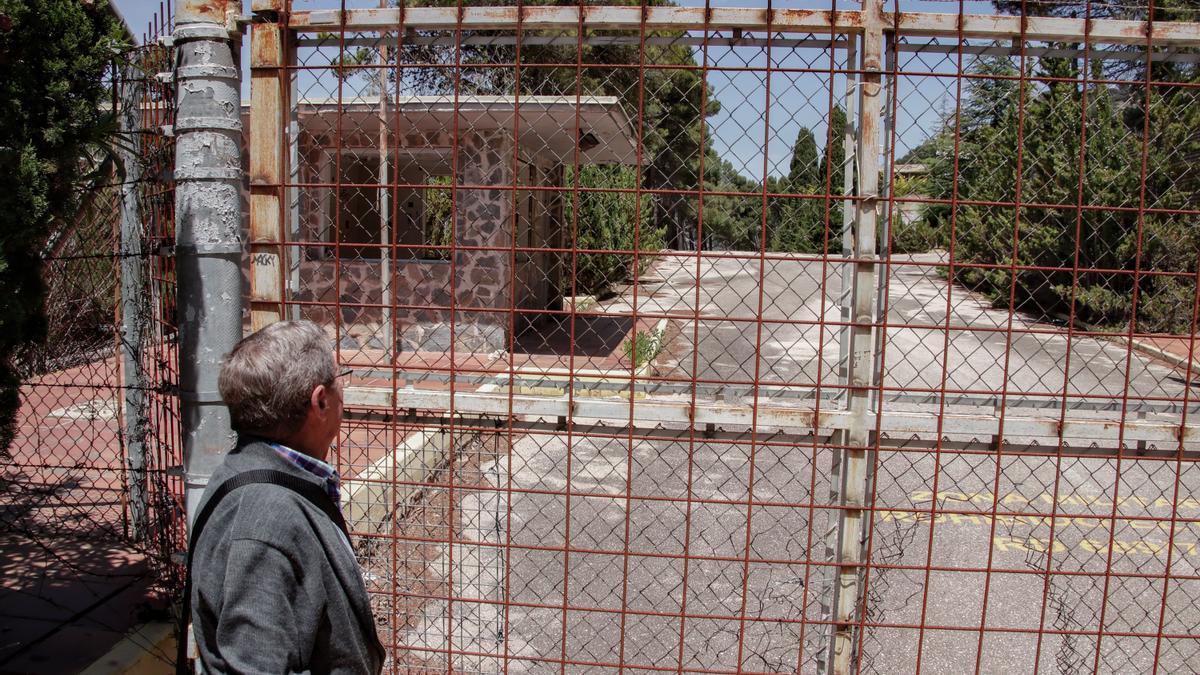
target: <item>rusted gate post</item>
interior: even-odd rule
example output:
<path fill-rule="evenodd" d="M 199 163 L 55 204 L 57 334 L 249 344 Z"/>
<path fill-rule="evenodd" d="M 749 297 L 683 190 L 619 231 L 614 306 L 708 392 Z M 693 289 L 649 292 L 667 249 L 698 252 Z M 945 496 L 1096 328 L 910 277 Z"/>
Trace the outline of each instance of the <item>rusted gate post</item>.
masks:
<path fill-rule="evenodd" d="M 217 376 L 221 360 L 241 337 L 241 265 L 240 216 L 241 170 L 240 74 L 235 53 L 241 37 L 233 31 L 240 3 L 186 0 L 177 7 L 174 41 L 178 54 L 176 77 L 177 95 L 175 181 L 176 238 L 180 379 L 179 384 L 187 510 L 190 521 L 210 474 L 233 444 L 228 415 L 217 390 Z"/>
<path fill-rule="evenodd" d="M 287 160 L 292 151 L 283 131 L 290 126 L 290 76 L 284 67 L 290 41 L 285 22 L 286 0 L 252 0 L 254 20 L 251 30 L 251 92 L 249 150 L 249 218 L 251 330 L 255 331 L 286 318 L 284 307 L 284 284 L 291 271 L 286 263 L 285 236 L 285 218 L 292 213 L 284 183 Z"/>
<path fill-rule="evenodd" d="M 863 29 L 860 54 L 855 159 L 856 196 L 852 252 L 854 256 L 849 338 L 849 358 L 846 368 L 848 427 L 839 434 L 840 473 L 837 489 L 838 523 L 835 557 L 837 577 L 832 591 L 833 629 L 826 665 L 828 671 L 839 675 L 852 672 L 859 639 L 857 626 L 862 605 L 865 526 L 869 514 L 865 512 L 873 453 L 870 449 L 874 433 L 870 401 L 875 367 L 873 331 L 873 305 L 876 295 L 876 230 L 878 219 L 882 46 L 882 0 L 864 0 L 862 16 Z"/>

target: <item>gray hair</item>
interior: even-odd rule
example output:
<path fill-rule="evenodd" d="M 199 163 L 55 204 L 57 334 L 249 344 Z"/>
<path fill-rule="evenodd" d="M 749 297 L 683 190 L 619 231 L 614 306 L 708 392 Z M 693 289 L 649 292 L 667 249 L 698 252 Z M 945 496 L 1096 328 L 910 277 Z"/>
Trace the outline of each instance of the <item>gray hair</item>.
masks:
<path fill-rule="evenodd" d="M 270 325 L 242 339 L 227 356 L 220 370 L 218 386 L 221 397 L 229 409 L 232 429 L 240 433 L 274 436 L 298 428 L 304 421 L 312 391 L 319 385 L 332 386 L 336 376 L 330 340 L 319 326 L 309 321 L 282 321 Z"/>

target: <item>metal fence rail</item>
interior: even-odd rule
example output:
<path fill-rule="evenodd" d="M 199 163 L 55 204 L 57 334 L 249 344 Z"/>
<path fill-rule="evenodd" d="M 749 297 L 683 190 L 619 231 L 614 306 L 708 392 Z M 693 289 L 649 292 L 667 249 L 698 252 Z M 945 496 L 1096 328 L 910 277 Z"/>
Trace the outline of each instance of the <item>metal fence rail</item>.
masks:
<path fill-rule="evenodd" d="M 311 9 L 256 2 L 250 41 L 248 292 L 251 327 L 305 316 L 327 326 L 342 363 L 356 370 L 335 460 L 393 672 L 609 671 L 750 672 L 1189 670 L 1197 661 L 1197 424 L 1192 413 L 1200 186 L 1193 168 L 1200 26 L 1184 10 L 1077 6 L 1077 17 L 914 13 L 879 4 L 807 10 L 706 7 L 421 7 Z"/>

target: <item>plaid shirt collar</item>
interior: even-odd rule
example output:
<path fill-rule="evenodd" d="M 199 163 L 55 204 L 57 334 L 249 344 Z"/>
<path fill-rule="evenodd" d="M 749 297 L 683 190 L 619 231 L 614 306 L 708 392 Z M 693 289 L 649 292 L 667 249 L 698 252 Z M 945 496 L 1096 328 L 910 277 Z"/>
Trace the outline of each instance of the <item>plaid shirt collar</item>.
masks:
<path fill-rule="evenodd" d="M 278 443 L 269 443 L 275 452 L 295 466 L 322 480 L 325 488 L 335 505 L 340 505 L 340 477 L 338 473 L 332 466 L 325 462 L 299 452 Z"/>

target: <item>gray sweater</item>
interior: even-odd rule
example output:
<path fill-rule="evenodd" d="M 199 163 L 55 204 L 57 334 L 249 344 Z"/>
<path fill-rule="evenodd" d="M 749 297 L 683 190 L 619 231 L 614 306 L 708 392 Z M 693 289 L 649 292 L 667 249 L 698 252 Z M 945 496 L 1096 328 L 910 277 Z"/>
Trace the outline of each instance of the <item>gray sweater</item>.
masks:
<path fill-rule="evenodd" d="M 202 661 L 209 673 L 325 673 L 374 675 L 381 670 L 384 658 L 358 562 L 339 528 L 317 507 L 289 489 L 273 485 L 249 485 L 230 492 L 217 507 L 206 524 L 193 554 L 192 622 Z M 233 451 L 213 474 L 201 504 L 206 503 L 214 488 L 236 473 L 257 469 L 274 469 L 295 475 L 320 485 L 319 479 L 288 462 L 265 443 L 249 441 Z"/>

